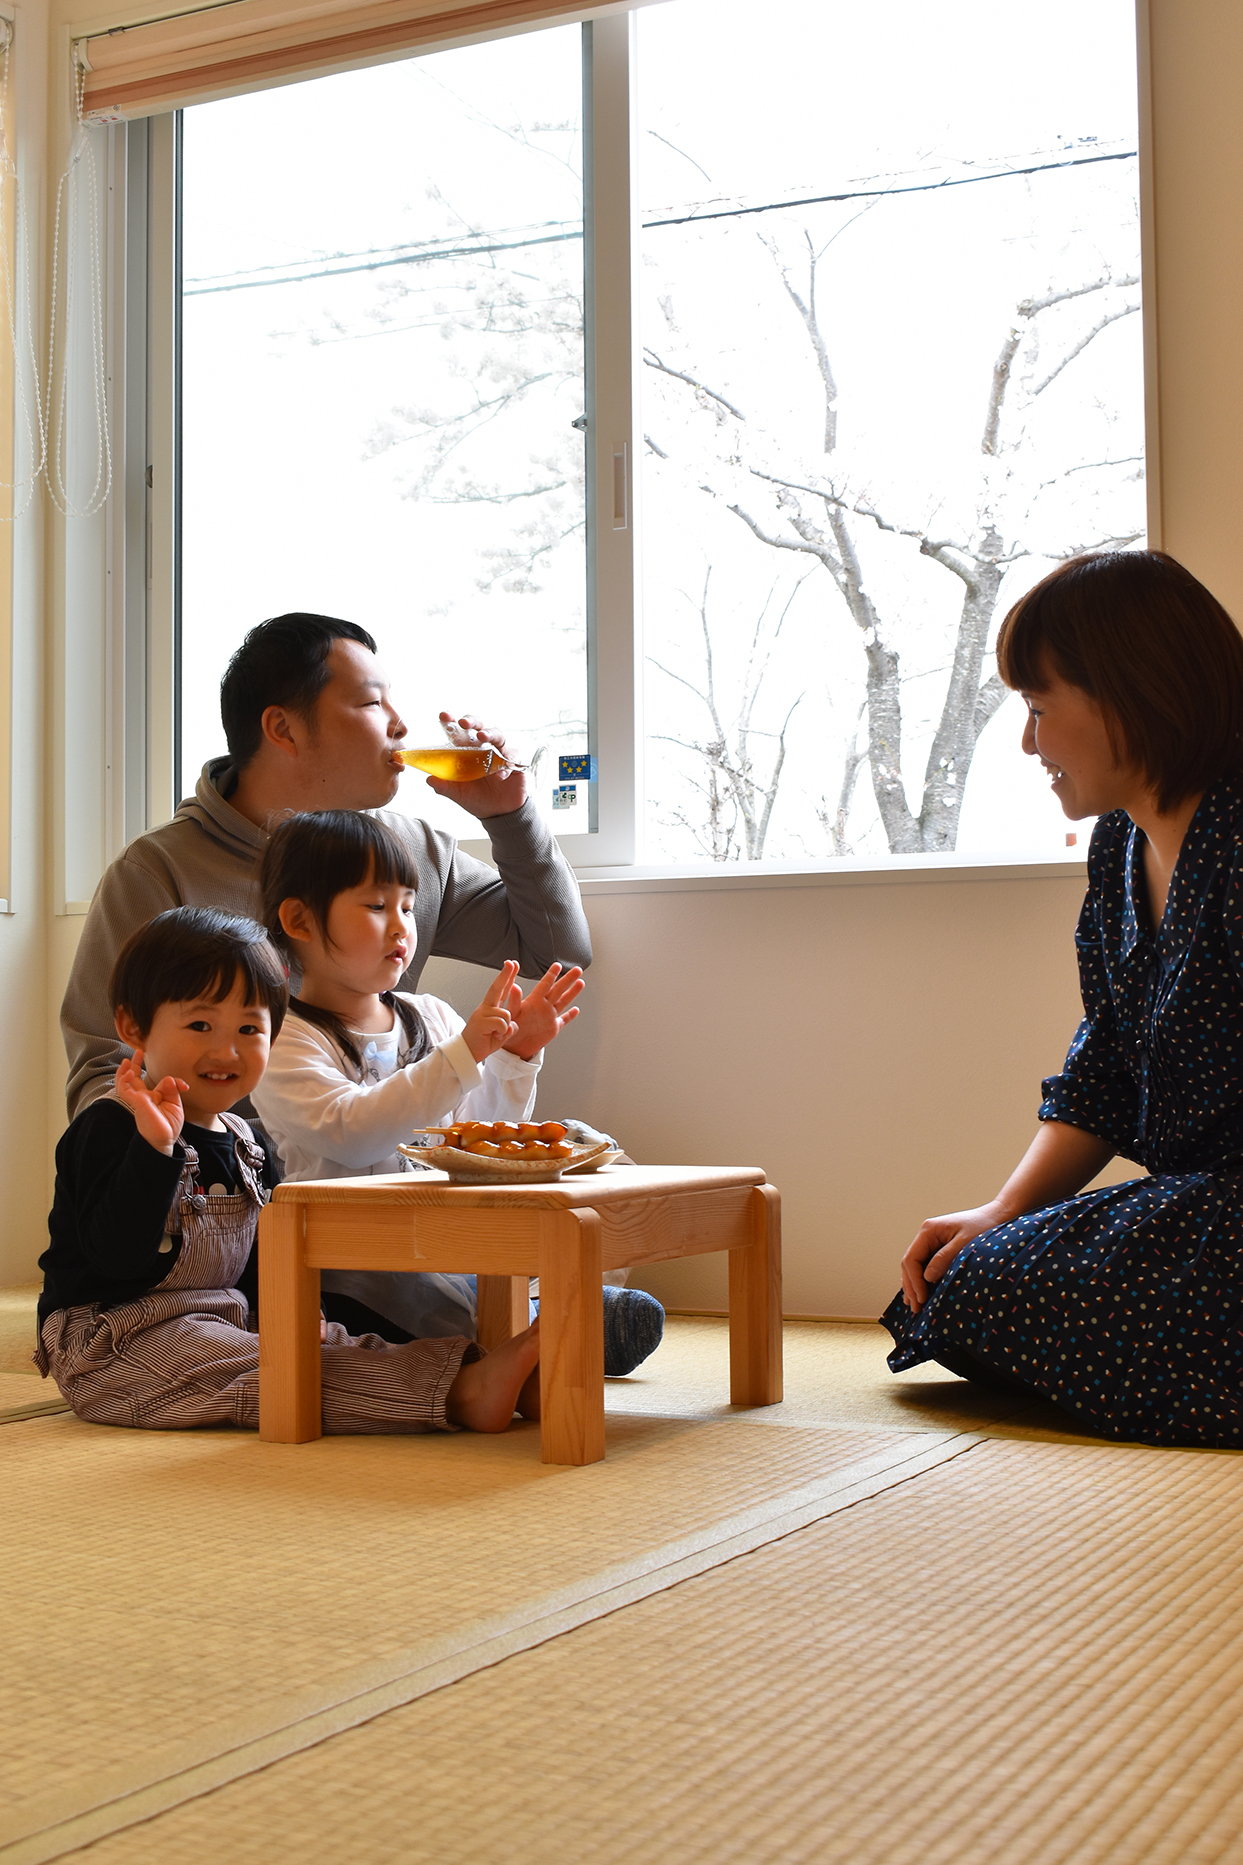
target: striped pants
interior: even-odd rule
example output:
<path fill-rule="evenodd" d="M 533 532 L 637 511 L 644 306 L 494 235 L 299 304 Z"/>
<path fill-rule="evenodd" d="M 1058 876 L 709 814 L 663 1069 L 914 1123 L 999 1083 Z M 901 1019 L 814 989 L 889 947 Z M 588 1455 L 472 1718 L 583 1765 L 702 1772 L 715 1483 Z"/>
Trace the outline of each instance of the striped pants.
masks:
<path fill-rule="evenodd" d="M 145 1429 L 179 1429 L 222 1424 L 258 1429 L 259 1339 L 246 1329 L 246 1303 L 237 1291 L 177 1289 L 153 1292 L 135 1302 L 106 1310 L 84 1305 L 54 1312 L 44 1323 L 37 1363 L 51 1376 L 76 1415 L 89 1422 Z M 448 1391 L 463 1361 L 480 1357 L 478 1346 L 462 1338 L 423 1339 L 396 1346 L 373 1334 L 351 1337 L 342 1326 L 330 1323 L 322 1353 L 322 1419 L 324 1434 L 391 1434 L 454 1429 L 444 1414 Z"/>

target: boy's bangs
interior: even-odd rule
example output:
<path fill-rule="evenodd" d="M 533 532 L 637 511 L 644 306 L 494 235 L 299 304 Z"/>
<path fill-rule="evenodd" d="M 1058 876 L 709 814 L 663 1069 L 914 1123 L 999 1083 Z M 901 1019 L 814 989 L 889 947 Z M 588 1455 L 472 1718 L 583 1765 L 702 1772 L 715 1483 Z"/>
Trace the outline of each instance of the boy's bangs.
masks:
<path fill-rule="evenodd" d="M 184 907 L 165 911 L 132 934 L 118 956 L 109 985 L 110 1006 L 127 1010 L 143 1033 L 148 1032 L 159 1005 L 195 1002 L 222 1003 L 230 996 L 239 978 L 246 1005 L 264 1006 L 270 1012 L 273 1036 L 280 1028 L 287 1001 L 286 975 L 280 958 L 258 923 L 217 909 Z"/>
<path fill-rule="evenodd" d="M 272 1011 L 287 992 L 286 973 L 267 941 L 244 948 L 230 962 L 225 958 L 203 985 L 189 992 L 187 1000 L 196 998 L 209 1003 L 221 1003 L 227 1000 L 240 980 L 245 1008 L 262 1007 Z"/>

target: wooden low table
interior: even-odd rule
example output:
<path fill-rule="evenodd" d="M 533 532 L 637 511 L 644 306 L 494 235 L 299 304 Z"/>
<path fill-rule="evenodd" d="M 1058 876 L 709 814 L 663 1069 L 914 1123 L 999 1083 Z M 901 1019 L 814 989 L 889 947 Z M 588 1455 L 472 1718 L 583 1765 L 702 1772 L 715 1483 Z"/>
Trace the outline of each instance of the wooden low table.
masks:
<path fill-rule="evenodd" d="M 481 1342 L 489 1348 L 527 1324 L 527 1278 L 539 1276 L 541 1343 L 541 1454 L 544 1462 L 579 1466 L 604 1457 L 602 1272 L 704 1252 L 728 1250 L 731 1402 L 744 1406 L 772 1405 L 782 1398 L 780 1218 L 779 1195 L 756 1167 L 612 1166 L 545 1185 L 456 1186 L 438 1172 L 281 1184 L 260 1217 L 260 1437 L 274 1442 L 304 1442 L 321 1436 L 319 1273 L 323 1268 L 477 1273 Z"/>

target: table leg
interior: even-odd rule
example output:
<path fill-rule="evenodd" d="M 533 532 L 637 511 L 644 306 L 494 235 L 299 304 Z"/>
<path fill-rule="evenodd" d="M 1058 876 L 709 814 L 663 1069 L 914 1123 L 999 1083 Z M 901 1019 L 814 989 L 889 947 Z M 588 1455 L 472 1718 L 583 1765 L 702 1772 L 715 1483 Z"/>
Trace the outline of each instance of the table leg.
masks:
<path fill-rule="evenodd" d="M 322 1436 L 319 1271 L 307 1268 L 304 1259 L 305 1206 L 284 1201 L 266 1206 L 259 1216 L 260 1364 L 260 1437 L 268 1441 L 302 1443 Z"/>
<path fill-rule="evenodd" d="M 752 1194 L 752 1242 L 729 1250 L 729 1299 L 731 1403 L 742 1406 L 761 1406 L 780 1402 L 783 1396 L 782 1347 L 782 1296 L 779 1192 L 769 1184 L 756 1187 Z"/>
<path fill-rule="evenodd" d="M 580 1208 L 548 1213 L 543 1220 L 540 1244 L 541 1456 L 545 1463 L 584 1465 L 604 1459 L 603 1309 L 601 1267 L 601 1221 L 594 1209 Z"/>
<path fill-rule="evenodd" d="M 478 1275 L 477 1280 L 477 1339 L 487 1353 L 529 1326 L 529 1277 L 523 1276 Z"/>

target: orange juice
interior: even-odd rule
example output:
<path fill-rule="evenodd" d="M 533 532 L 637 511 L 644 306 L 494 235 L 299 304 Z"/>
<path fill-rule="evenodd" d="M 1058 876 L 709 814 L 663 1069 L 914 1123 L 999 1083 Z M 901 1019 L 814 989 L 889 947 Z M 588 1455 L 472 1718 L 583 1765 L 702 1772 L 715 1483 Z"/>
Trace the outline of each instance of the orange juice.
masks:
<path fill-rule="evenodd" d="M 394 753 L 394 759 L 445 781 L 464 782 L 482 778 L 489 771 L 496 754 L 491 746 L 473 747 L 459 747 L 446 745 L 427 748 L 405 748 Z"/>

